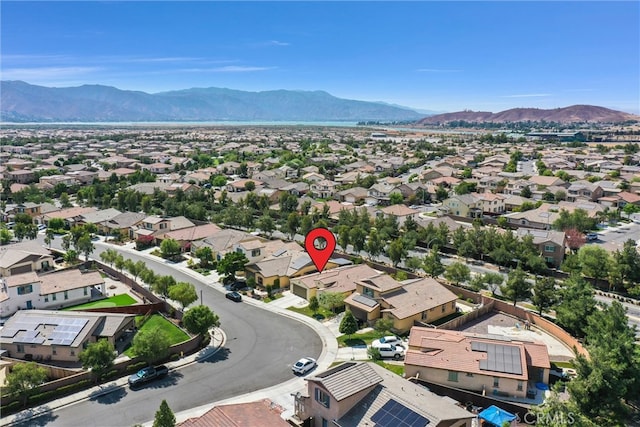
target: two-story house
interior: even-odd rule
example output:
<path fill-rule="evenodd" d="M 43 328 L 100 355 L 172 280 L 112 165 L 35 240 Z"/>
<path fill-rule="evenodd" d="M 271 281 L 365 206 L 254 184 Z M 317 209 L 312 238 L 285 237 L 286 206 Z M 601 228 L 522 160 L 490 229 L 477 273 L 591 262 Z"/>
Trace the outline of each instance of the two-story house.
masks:
<path fill-rule="evenodd" d="M 310 183 L 310 190 L 313 195 L 318 198 L 325 199 L 333 199 L 336 194 L 337 183 L 326 179 Z"/>
<path fill-rule="evenodd" d="M 356 281 L 356 291 L 344 300 L 345 304 L 359 321 L 372 325 L 380 318 L 392 319 L 393 323 L 393 330 L 399 333 L 408 332 L 416 321 L 429 324 L 439 319 L 455 313 L 457 296 L 432 278 L 413 279 L 400 282 L 385 274 L 380 275 Z"/>
<path fill-rule="evenodd" d="M 51 252 L 32 240 L 27 240 L 18 243 L 0 246 L 0 277 L 5 277 L 23 273 L 47 270 L 53 267 L 54 263 L 54 258 Z"/>
<path fill-rule="evenodd" d="M 358 265 L 352 265 L 330 269 L 326 269 L 321 272 L 309 274 L 296 278 L 291 279 L 290 289 L 293 294 L 308 300 L 315 296 L 317 297 L 321 292 L 339 292 L 347 296 L 356 291 L 356 282 L 365 278 L 378 276 L 382 273 L 364 264 Z"/>
<path fill-rule="evenodd" d="M 453 195 L 443 201 L 440 209 L 444 213 L 462 217 L 473 218 L 481 218 L 483 211 L 483 202 L 473 194 L 463 194 L 461 195 Z"/>
<path fill-rule="evenodd" d="M 400 426 L 471 427 L 475 415 L 461 408 L 451 401 L 433 393 L 421 386 L 413 383 L 373 363 L 345 362 L 328 370 L 306 378 L 307 384 L 306 394 L 300 393 L 294 395 L 294 416 L 295 425 L 305 425 L 313 427 L 324 427 L 335 426 L 348 427 L 371 426 Z"/>
<path fill-rule="evenodd" d="M 517 236 L 521 238 L 530 234 L 533 238 L 533 242 L 537 249 L 548 265 L 558 268 L 563 263 L 565 252 L 565 233 L 561 231 L 542 230 L 519 228 L 517 231 Z"/>
<path fill-rule="evenodd" d="M 580 180 L 582 181 L 575 181 L 571 183 L 567 190 L 567 201 L 574 202 L 580 200 L 595 201 L 602 197 L 603 197 L 604 193 L 602 189 L 598 184 L 587 181 Z"/>
<path fill-rule="evenodd" d="M 536 383 L 548 384 L 550 367 L 550 362 L 546 345 L 541 343 L 518 341 L 502 337 L 498 340 L 494 337 L 453 331 L 420 327 L 413 327 L 410 334 L 408 346 L 405 356 L 405 376 L 410 377 L 418 375 L 421 380 L 489 395 L 498 398 L 503 397 L 524 399 L 535 398 L 537 391 Z"/>

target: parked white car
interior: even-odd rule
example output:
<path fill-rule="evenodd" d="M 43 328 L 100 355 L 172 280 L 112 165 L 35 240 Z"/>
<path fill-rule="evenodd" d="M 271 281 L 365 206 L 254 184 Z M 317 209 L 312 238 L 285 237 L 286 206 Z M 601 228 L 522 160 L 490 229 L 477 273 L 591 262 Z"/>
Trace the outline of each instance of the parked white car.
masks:
<path fill-rule="evenodd" d="M 373 341 L 372 342 L 371 346 L 375 348 L 379 348 L 384 345 L 387 344 L 404 347 L 404 343 L 403 342 L 399 337 L 395 336 L 385 336 L 381 338 Z"/>
<path fill-rule="evenodd" d="M 399 345 L 387 344 L 382 344 L 377 348 L 382 358 L 393 358 L 397 360 L 405 356 L 405 349 Z"/>
<path fill-rule="evenodd" d="M 293 374 L 298 374 L 303 375 L 310 371 L 317 366 L 316 360 L 310 357 L 304 357 L 296 362 L 292 367 Z"/>

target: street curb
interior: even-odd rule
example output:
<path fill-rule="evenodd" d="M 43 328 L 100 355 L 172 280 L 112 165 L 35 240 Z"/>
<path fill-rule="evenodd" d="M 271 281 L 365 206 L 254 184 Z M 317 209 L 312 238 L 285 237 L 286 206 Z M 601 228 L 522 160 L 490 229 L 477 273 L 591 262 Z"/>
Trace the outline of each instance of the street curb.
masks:
<path fill-rule="evenodd" d="M 68 407 L 77 403 L 101 397 L 126 387 L 127 381 L 125 376 L 117 379 L 111 384 L 95 386 L 90 389 L 84 390 L 73 394 L 38 406 L 34 408 L 26 409 L 10 416 L 5 419 L 0 419 L 0 426 L 11 426 L 16 424 L 23 423 L 56 410 Z M 219 344 L 215 347 L 209 346 L 198 352 L 207 351 L 210 347 L 214 350 L 201 356 L 198 354 L 188 356 L 179 361 L 169 362 L 166 365 L 170 368 L 170 372 L 176 370 L 204 361 L 216 354 L 223 347 L 226 342 L 226 335 L 223 330 L 219 328 L 215 328 L 214 334 L 210 334 L 212 342 L 214 342 L 216 333 L 221 336 Z M 58 400 L 64 400 L 69 398 L 69 401 L 55 405 Z M 24 414 L 24 418 L 20 418 L 21 414 Z"/>

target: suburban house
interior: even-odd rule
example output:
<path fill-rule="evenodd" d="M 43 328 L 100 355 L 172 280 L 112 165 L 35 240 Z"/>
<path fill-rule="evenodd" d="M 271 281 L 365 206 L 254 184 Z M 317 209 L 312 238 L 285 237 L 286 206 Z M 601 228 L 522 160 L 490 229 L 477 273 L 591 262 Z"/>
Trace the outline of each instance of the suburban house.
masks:
<path fill-rule="evenodd" d="M 134 235 L 136 239 L 140 238 L 143 236 L 151 236 L 155 239 L 155 235 L 162 235 L 167 232 L 177 230 L 184 228 L 194 227 L 195 224 L 185 217 L 181 216 L 168 218 L 164 217 L 154 216 L 148 216 L 144 218 L 139 226 L 134 227 Z"/>
<path fill-rule="evenodd" d="M 279 427 L 292 427 L 281 415 L 285 409 L 268 399 L 252 402 L 228 404 L 216 406 L 198 417 L 190 418 L 176 425 L 179 427 L 209 427 L 213 426 L 236 427 L 256 426 Z"/>
<path fill-rule="evenodd" d="M 530 234 L 533 238 L 533 242 L 536 246 L 539 252 L 549 266 L 560 267 L 564 259 L 565 251 L 565 233 L 561 231 L 542 230 L 519 228 L 517 231 L 517 235 L 520 239 Z"/>
<path fill-rule="evenodd" d="M 376 216 L 382 216 L 383 218 L 394 217 L 397 221 L 399 227 L 402 227 L 407 219 L 412 219 L 414 222 L 418 217 L 419 211 L 410 208 L 402 204 L 394 204 L 396 205 L 387 206 L 380 209 L 376 211 Z"/>
<path fill-rule="evenodd" d="M 325 179 L 315 182 L 311 182 L 310 186 L 310 190 L 313 195 L 318 198 L 323 199 L 333 199 L 336 193 L 337 186 L 338 184 L 336 182 Z"/>
<path fill-rule="evenodd" d="M 483 211 L 483 201 L 471 194 L 464 194 L 462 195 L 453 195 L 443 201 L 440 209 L 445 213 L 457 216 L 471 218 L 481 218 Z"/>
<path fill-rule="evenodd" d="M 0 317 L 8 317 L 19 310 L 28 309 L 58 309 L 87 302 L 92 299 L 92 290 L 94 289 L 102 295 L 106 295 L 105 282 L 98 272 L 91 272 L 83 273 L 76 269 L 71 269 L 39 276 L 34 272 L 23 273 L 0 279 L 0 300 L 2 304 L 0 308 Z"/>
<path fill-rule="evenodd" d="M 78 357 L 81 351 L 91 343 L 103 338 L 115 345 L 116 340 L 128 330 L 132 330 L 135 326 L 135 315 L 108 313 L 38 310 L 21 310 L 8 319 L 0 333 L 0 344 L 7 353 L 8 357 L 25 360 L 78 362 Z"/>
<path fill-rule="evenodd" d="M 365 264 L 359 264 L 335 268 L 316 273 L 310 274 L 300 277 L 291 279 L 290 288 L 292 293 L 307 300 L 324 292 L 338 292 L 343 293 L 345 297 L 356 291 L 356 281 L 364 278 L 377 276 L 381 273 Z"/>
<path fill-rule="evenodd" d="M 42 222 L 47 226 L 51 219 L 58 218 L 63 220 L 65 224 L 65 227 L 71 227 L 77 224 L 77 222 L 81 219 L 81 215 L 87 214 L 92 212 L 96 212 L 98 209 L 91 207 L 72 207 L 70 208 L 62 209 L 44 214 L 42 218 Z"/>
<path fill-rule="evenodd" d="M 393 323 L 393 330 L 398 333 L 408 332 L 415 323 L 429 324 L 456 312 L 456 304 L 457 296 L 434 279 L 430 278 L 411 279 L 399 283 L 387 274 L 379 274 L 378 276 L 360 279 L 356 283 L 356 291 L 350 295 L 344 300 L 345 304 L 359 321 L 372 325 L 380 318 L 392 319 Z"/>
<path fill-rule="evenodd" d="M 497 397 L 520 398 L 535 398 L 536 383 L 548 384 L 550 367 L 550 362 L 546 345 L 536 342 L 518 341 L 503 337 L 498 339 L 494 336 L 420 327 L 413 327 L 411 331 L 405 358 L 405 372 L 407 377 L 419 376 L 421 380 L 472 391 Z"/>
<path fill-rule="evenodd" d="M 36 242 L 31 240 L 27 240 L 18 243 L 0 246 L 0 277 L 5 277 L 35 271 L 45 271 L 53 268 L 54 262 L 54 258 L 50 251 L 44 248 Z"/>
<path fill-rule="evenodd" d="M 345 202 L 355 204 L 360 204 L 364 202 L 368 194 L 368 189 L 361 187 L 354 187 L 349 189 L 343 190 L 338 193 L 341 202 Z"/>
<path fill-rule="evenodd" d="M 213 256 L 216 260 L 222 259 L 227 252 L 234 251 L 238 243 L 244 240 L 255 240 L 257 237 L 245 232 L 232 229 L 223 229 L 201 240 L 193 242 L 190 249 L 193 255 L 197 249 L 205 246 L 211 248 Z"/>
<path fill-rule="evenodd" d="M 458 406 L 451 400 L 435 394 L 373 363 L 353 362 L 345 362 L 328 370 L 306 378 L 307 384 L 306 396 L 299 392 L 294 397 L 294 415 L 291 421 L 300 426 L 323 427 L 334 426 L 347 427 L 370 426 L 401 426 L 405 425 L 443 427 L 471 427 L 475 415 Z"/>
<path fill-rule="evenodd" d="M 212 223 L 205 224 L 191 227 L 181 228 L 179 229 L 155 234 L 155 239 L 158 244 L 167 239 L 174 239 L 179 243 L 182 250 L 186 250 L 190 249 L 190 246 L 194 241 L 203 239 L 222 229 L 220 227 Z"/>
<path fill-rule="evenodd" d="M 135 212 L 124 212 L 100 224 L 96 224 L 100 233 L 107 235 L 125 235 L 130 239 L 134 238 L 133 230 L 145 219 L 147 214 Z"/>
<path fill-rule="evenodd" d="M 595 201 L 604 196 L 604 192 L 602 188 L 598 184 L 587 181 L 573 181 L 567 190 L 567 201 L 574 202 L 580 200 Z"/>
<path fill-rule="evenodd" d="M 380 204 L 383 205 L 388 205 L 390 202 L 391 193 L 395 193 L 402 194 L 397 185 L 386 182 L 380 182 L 371 186 L 368 190 L 368 195 L 365 201 L 367 204 L 374 205 Z"/>

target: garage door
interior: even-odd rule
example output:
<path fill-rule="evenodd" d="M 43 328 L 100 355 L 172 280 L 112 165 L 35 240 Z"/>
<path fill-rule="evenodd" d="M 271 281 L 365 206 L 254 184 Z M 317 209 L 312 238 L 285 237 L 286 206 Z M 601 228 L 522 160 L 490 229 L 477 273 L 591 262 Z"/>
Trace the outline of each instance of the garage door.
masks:
<path fill-rule="evenodd" d="M 292 287 L 293 294 L 295 295 L 306 299 L 307 295 L 306 290 L 307 292 L 307 289 L 301 286 L 297 285 L 294 284 Z"/>
<path fill-rule="evenodd" d="M 32 271 L 32 265 L 30 264 L 28 264 L 23 266 L 12 268 L 10 271 L 11 275 L 13 275 L 30 272 Z"/>

